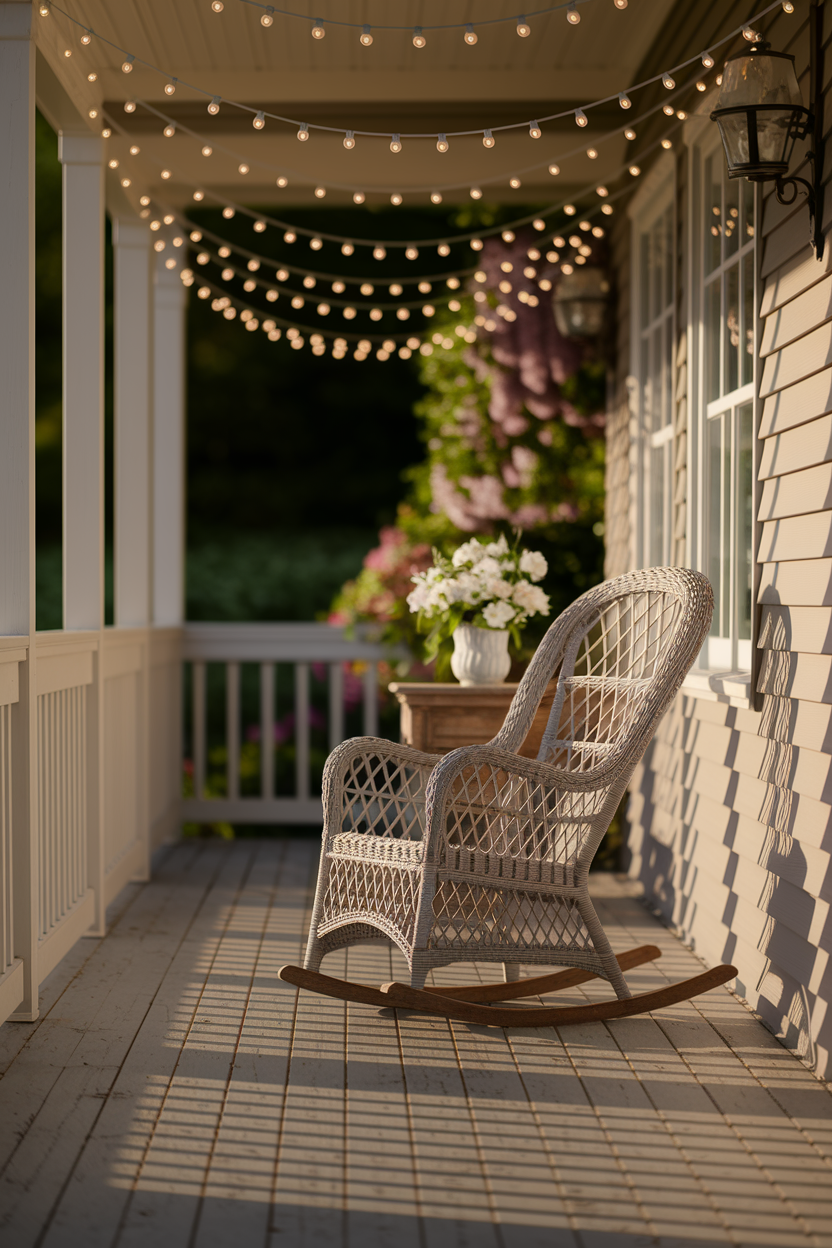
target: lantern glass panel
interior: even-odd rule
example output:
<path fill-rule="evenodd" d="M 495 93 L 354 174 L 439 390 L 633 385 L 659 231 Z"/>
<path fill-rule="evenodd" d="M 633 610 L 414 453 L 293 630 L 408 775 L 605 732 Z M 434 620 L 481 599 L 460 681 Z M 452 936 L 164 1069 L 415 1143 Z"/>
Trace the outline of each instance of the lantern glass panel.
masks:
<path fill-rule="evenodd" d="M 723 78 L 717 109 L 763 105 L 801 106 L 802 102 L 799 85 L 796 78 L 793 57 L 785 54 L 773 54 L 765 50 L 750 51 L 730 59 L 724 65 Z"/>

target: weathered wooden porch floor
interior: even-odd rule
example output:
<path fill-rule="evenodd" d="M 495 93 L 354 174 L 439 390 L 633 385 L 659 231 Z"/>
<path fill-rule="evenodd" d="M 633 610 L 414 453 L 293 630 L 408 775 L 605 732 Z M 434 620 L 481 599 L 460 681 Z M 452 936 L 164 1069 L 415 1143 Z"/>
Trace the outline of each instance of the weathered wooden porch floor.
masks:
<path fill-rule="evenodd" d="M 0 1027 L 0 1241 L 5 1247 L 304 1248 L 610 1248 L 622 1245 L 832 1245 L 832 1096 L 723 989 L 652 1017 L 552 1031 L 497 1031 L 378 1011 L 298 993 L 274 978 L 279 965 L 301 958 L 318 848 L 312 841 L 182 843 L 167 854 L 150 886 L 130 886 L 118 901 L 107 938 L 82 941 L 44 985 L 41 1020 Z M 701 965 L 614 880 L 599 876 L 595 890 L 617 949 L 651 941 L 665 949 L 661 962 L 630 975 L 636 992 L 694 973 Z M 327 970 L 375 983 L 404 973 L 398 954 L 368 945 L 324 964 Z M 441 976 L 471 978 L 471 968 L 457 968 Z"/>

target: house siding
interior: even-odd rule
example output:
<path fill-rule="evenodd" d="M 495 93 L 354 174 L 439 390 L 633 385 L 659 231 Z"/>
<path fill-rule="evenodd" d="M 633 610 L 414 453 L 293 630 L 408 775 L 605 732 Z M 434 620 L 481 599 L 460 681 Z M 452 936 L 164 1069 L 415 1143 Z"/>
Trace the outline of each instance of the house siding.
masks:
<path fill-rule="evenodd" d="M 832 919 L 832 479 L 832 197 L 828 186 L 822 224 L 827 235 L 824 259 L 818 263 L 808 245 L 808 216 L 802 195 L 792 208 L 779 205 L 767 184 L 762 209 L 759 263 L 758 592 L 756 711 L 683 693 L 676 698 L 633 778 L 628 811 L 627 870 L 642 881 L 647 897 L 709 964 L 731 960 L 740 970 L 736 989 L 787 1044 L 806 1056 L 814 1052 L 819 1073 L 829 1076 L 832 1044 Z M 626 383 L 629 343 L 620 347 L 608 428 L 608 575 L 624 572 L 634 559 L 634 461 Z M 684 324 L 686 271 L 679 271 L 675 392 L 676 396 L 674 559 L 685 564 L 687 522 L 687 337 Z M 775 48 L 792 52 L 808 100 L 808 26 L 780 13 L 765 32 Z M 620 290 L 629 298 L 629 232 L 623 220 L 610 236 L 611 259 Z M 684 257 L 687 160 L 677 158 L 679 256 Z M 826 142 L 824 180 L 832 174 L 832 136 Z M 824 86 L 830 81 L 832 49 L 825 49 Z M 825 14 L 824 44 L 832 33 L 832 7 Z M 832 103 L 826 104 L 827 130 L 832 129 Z"/>

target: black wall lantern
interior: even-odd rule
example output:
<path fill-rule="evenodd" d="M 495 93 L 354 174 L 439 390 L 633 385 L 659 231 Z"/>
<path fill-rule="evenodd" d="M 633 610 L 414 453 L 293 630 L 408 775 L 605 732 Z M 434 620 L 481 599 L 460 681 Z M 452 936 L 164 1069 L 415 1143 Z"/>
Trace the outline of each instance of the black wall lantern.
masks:
<path fill-rule="evenodd" d="M 821 231 L 822 124 L 821 5 L 812 0 L 809 23 L 812 109 L 804 108 L 794 66 L 794 55 L 772 51 L 768 42 L 759 39 L 725 62 L 719 99 L 711 118 L 718 124 L 727 160 L 729 178 L 745 178 L 752 182 L 775 181 L 775 193 L 780 204 L 793 204 L 800 188 L 806 194 L 810 215 L 810 238 L 819 260 L 824 252 Z M 813 151 L 806 154 L 812 165 L 812 180 L 787 175 L 795 143 L 810 134 L 814 136 Z"/>
<path fill-rule="evenodd" d="M 586 266 L 560 278 L 553 297 L 554 316 L 558 330 L 565 337 L 576 339 L 589 339 L 599 337 L 604 327 L 609 299 L 610 285 L 603 271 L 595 266 Z"/>

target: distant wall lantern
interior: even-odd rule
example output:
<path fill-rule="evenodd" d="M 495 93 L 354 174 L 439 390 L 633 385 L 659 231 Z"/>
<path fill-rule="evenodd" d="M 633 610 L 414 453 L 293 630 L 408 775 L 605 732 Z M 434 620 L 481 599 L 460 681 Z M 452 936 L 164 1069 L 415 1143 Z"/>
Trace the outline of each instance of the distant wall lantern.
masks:
<path fill-rule="evenodd" d="M 598 337 L 604 329 L 610 289 L 609 282 L 602 269 L 595 267 L 585 267 L 560 278 L 553 297 L 553 305 L 556 324 L 560 333 L 567 338 L 590 339 Z"/>
<path fill-rule="evenodd" d="M 794 55 L 773 51 L 767 42 L 759 39 L 725 62 L 719 99 L 711 117 L 718 125 L 727 160 L 729 178 L 745 178 L 753 182 L 775 181 L 776 200 L 785 205 L 793 204 L 800 188 L 806 194 L 810 217 L 810 237 L 818 259 L 824 254 L 821 230 L 822 122 L 821 75 L 821 14 L 819 5 L 812 0 L 810 21 L 812 110 L 804 107 L 794 67 Z M 814 150 L 806 154 L 812 168 L 812 181 L 788 174 L 795 141 L 814 135 Z"/>

